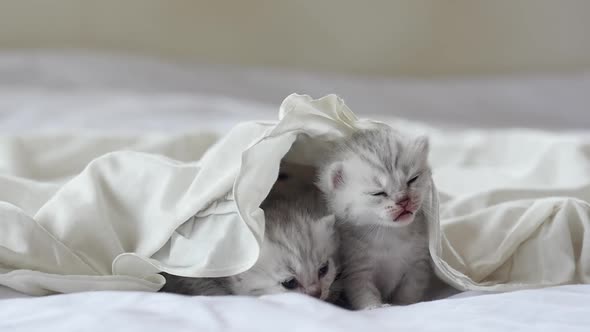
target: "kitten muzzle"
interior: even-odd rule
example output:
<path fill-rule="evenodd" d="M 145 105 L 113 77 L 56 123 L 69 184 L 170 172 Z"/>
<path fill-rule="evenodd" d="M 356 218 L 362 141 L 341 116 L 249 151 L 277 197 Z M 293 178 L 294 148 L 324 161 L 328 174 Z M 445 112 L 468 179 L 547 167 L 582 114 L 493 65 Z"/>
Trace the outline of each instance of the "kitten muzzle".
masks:
<path fill-rule="evenodd" d="M 322 292 L 321 288 L 319 287 L 313 287 L 315 288 L 307 289 L 305 290 L 305 294 L 311 296 L 315 298 L 321 298 Z"/>
<path fill-rule="evenodd" d="M 395 222 L 406 221 L 413 216 L 414 213 L 411 211 L 405 210 L 404 208 L 404 210 L 397 214 L 398 215 L 394 217 L 393 221 Z"/>
<path fill-rule="evenodd" d="M 416 209 L 416 202 L 409 197 L 406 196 L 396 202 L 398 208 L 398 212 L 393 216 L 393 222 L 410 221 L 412 219 Z"/>

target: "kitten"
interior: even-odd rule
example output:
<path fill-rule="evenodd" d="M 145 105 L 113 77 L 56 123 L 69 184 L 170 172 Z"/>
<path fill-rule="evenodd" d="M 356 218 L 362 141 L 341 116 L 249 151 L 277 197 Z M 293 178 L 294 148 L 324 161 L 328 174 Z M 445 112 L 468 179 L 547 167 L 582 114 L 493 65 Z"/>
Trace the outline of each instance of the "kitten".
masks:
<path fill-rule="evenodd" d="M 423 300 L 432 275 L 427 236 L 427 225 L 421 205 L 430 188 L 430 169 L 427 162 L 429 145 L 426 137 L 411 139 L 401 135 L 389 127 L 377 129 L 364 129 L 341 141 L 335 142 L 334 150 L 318 173 L 318 186 L 324 194 L 329 208 L 336 216 L 338 229 L 341 233 L 341 247 L 342 281 L 346 298 L 353 309 L 366 309 L 395 304 L 410 304 Z"/>
<path fill-rule="evenodd" d="M 265 235 L 258 261 L 249 270 L 234 276 L 219 278 L 187 278 L 164 274 L 168 281 L 162 291 L 194 295 L 248 295 L 253 296 L 289 292 L 300 292 L 327 301 L 332 294 L 331 287 L 337 273 L 337 263 L 336 259 L 339 240 L 335 227 L 335 219 L 333 215 L 328 215 L 318 190 L 287 199 L 282 195 L 279 199 L 269 198 L 261 206 L 265 213 L 266 224 Z"/>

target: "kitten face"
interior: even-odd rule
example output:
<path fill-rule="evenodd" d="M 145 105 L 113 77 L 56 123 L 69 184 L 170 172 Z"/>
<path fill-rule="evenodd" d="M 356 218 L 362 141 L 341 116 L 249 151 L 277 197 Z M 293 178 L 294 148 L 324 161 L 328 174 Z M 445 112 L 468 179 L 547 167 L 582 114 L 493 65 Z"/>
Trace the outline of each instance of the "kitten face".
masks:
<path fill-rule="evenodd" d="M 337 268 L 335 258 L 338 245 L 338 241 L 334 228 L 334 216 L 319 217 L 307 214 L 305 210 L 295 211 L 298 207 L 290 207 L 282 206 L 277 209 L 291 209 L 286 213 L 273 209 L 269 211 L 265 210 L 267 229 L 259 258 L 255 265 L 249 270 L 231 278 L 233 291 L 239 295 L 251 295 L 255 296 L 289 292 L 297 292 L 309 295 L 324 300 L 330 295 L 330 288 L 337 274 Z"/>
<path fill-rule="evenodd" d="M 430 170 L 427 163 L 428 143 L 427 138 L 407 139 L 389 130 L 379 130 L 377 131 L 361 131 L 340 147 L 333 161 L 321 170 L 318 185 L 324 193 L 331 208 L 339 218 L 352 222 L 365 225 L 376 224 L 394 227 L 401 227 L 411 224 L 430 188 Z"/>

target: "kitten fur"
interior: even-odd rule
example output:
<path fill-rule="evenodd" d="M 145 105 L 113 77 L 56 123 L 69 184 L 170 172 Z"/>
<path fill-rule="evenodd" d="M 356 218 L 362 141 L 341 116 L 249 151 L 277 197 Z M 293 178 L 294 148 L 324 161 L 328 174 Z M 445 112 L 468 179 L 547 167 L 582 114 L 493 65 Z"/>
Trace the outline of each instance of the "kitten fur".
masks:
<path fill-rule="evenodd" d="M 305 194 L 287 198 L 283 194 L 278 198 L 269 198 L 260 206 L 265 212 L 266 223 L 264 239 L 259 258 L 253 267 L 247 271 L 234 276 L 219 278 L 187 278 L 164 274 L 168 282 L 161 291 L 195 295 L 246 295 L 253 296 L 289 292 L 300 292 L 327 301 L 332 295 L 331 287 L 338 270 L 336 258 L 338 251 L 339 238 L 334 226 L 335 220 L 334 215 L 328 215 L 321 196 L 316 190 Z"/>
<path fill-rule="evenodd" d="M 427 236 L 427 224 L 421 204 L 430 191 L 430 170 L 427 160 L 429 145 L 426 137 L 410 138 L 403 136 L 389 127 L 385 126 L 375 129 L 362 129 L 350 137 L 336 142 L 332 153 L 319 171 L 317 185 L 324 194 L 329 208 L 336 216 L 338 228 L 341 234 L 340 259 L 342 266 L 342 282 L 345 295 L 352 309 L 367 309 L 394 304 L 410 304 L 423 300 L 432 275 Z"/>

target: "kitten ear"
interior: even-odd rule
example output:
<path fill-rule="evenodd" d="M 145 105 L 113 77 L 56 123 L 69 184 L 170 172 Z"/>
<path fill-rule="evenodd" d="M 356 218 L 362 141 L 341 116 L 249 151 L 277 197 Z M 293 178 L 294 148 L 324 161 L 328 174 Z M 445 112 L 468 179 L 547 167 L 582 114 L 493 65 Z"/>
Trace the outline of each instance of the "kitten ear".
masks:
<path fill-rule="evenodd" d="M 416 151 L 424 154 L 428 154 L 429 152 L 429 144 L 430 146 L 429 140 L 427 136 L 418 136 L 415 141 L 415 145 Z"/>
<path fill-rule="evenodd" d="M 343 165 L 340 163 L 334 163 L 330 168 L 330 178 L 332 186 L 335 189 L 339 188 L 344 182 L 344 174 Z"/>
<path fill-rule="evenodd" d="M 344 177 L 343 164 L 340 162 L 336 162 L 325 167 L 320 176 L 319 180 L 317 184 L 320 190 L 326 193 L 330 192 L 340 187 L 344 182 Z"/>

